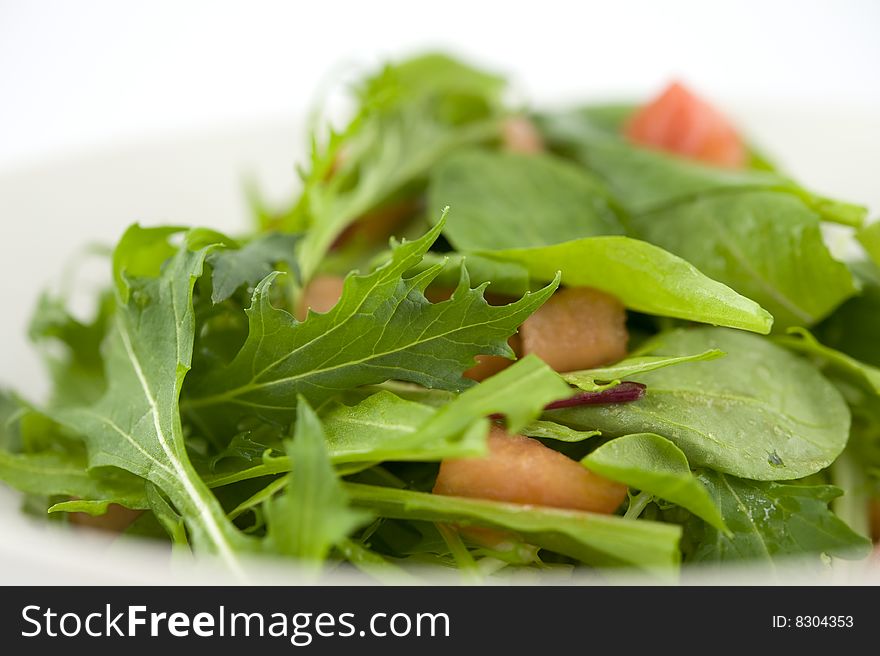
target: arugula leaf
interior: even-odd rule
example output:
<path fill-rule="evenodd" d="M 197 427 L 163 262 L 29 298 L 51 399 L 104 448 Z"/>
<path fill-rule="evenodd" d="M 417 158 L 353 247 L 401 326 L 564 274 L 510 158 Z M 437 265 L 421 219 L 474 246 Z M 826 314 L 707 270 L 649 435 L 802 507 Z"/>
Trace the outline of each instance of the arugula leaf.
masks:
<path fill-rule="evenodd" d="M 678 526 L 644 520 L 633 521 L 614 516 L 547 508 L 529 507 L 526 513 L 520 505 L 481 500 L 459 498 L 377 486 L 349 483 L 345 487 L 354 505 L 367 508 L 383 517 L 412 520 L 451 522 L 462 526 L 475 525 L 514 531 L 538 546 L 567 555 L 590 565 L 607 567 L 628 566 L 657 573 L 671 574 L 677 566 L 679 559 L 678 541 L 681 533 Z"/>
<path fill-rule="evenodd" d="M 601 391 L 618 385 L 625 379 L 636 375 L 679 364 L 712 360 L 724 356 L 724 352 L 717 349 L 710 349 L 698 354 L 678 356 L 633 356 L 607 366 L 561 374 L 565 381 L 585 391 Z"/>
<path fill-rule="evenodd" d="M 484 256 L 523 264 L 534 279 L 551 280 L 561 269 L 563 283 L 570 286 L 589 286 L 614 295 L 627 307 L 646 313 L 744 329 L 761 333 L 769 332 L 773 320 L 770 314 L 753 301 L 740 295 L 723 284 L 707 277 L 686 261 L 646 242 L 619 236 L 586 238 L 544 247 L 481 252 Z"/>
<path fill-rule="evenodd" d="M 418 262 L 442 229 L 442 222 L 421 238 L 395 245 L 390 263 L 365 276 L 348 276 L 340 302 L 326 314 L 310 313 L 306 320 L 298 323 L 288 312 L 271 306 L 267 293 L 274 276 L 270 276 L 257 286 L 249 313 L 250 330 L 247 341 L 230 365 L 211 371 L 193 388 L 184 406 L 188 414 L 198 413 L 200 425 L 211 426 L 218 432 L 236 425 L 241 418 L 250 414 L 281 422 L 290 415 L 300 393 L 316 406 L 341 391 L 394 378 L 427 386 L 457 390 L 473 384 L 460 376 L 472 364 L 476 354 L 513 355 L 506 340 L 524 320 L 552 294 L 558 281 L 509 305 L 489 307 L 482 295 L 484 286 L 471 290 L 465 269 L 451 300 L 431 305 L 422 292 L 439 271 L 438 267 L 410 277 L 403 277 Z"/>
<path fill-rule="evenodd" d="M 852 226 L 861 226 L 867 213 L 866 208 L 819 196 L 805 189 L 790 179 L 772 171 L 752 169 L 735 170 L 707 165 L 671 154 L 630 144 L 620 137 L 598 130 L 590 118 L 572 112 L 542 117 L 541 126 L 551 143 L 564 149 L 607 183 L 612 194 L 626 211 L 634 215 L 683 205 L 695 199 L 716 196 L 732 196 L 744 191 L 768 191 L 796 197 L 825 220 Z"/>
<path fill-rule="evenodd" d="M 466 255 L 453 252 L 439 254 L 429 251 L 418 264 L 410 270 L 409 275 L 420 273 L 441 263 L 444 267 L 432 282 L 432 287 L 438 289 L 454 289 L 460 280 L 462 267 L 466 265 L 469 278 L 472 284 L 478 285 L 489 282 L 488 292 L 512 296 L 520 296 L 530 290 L 529 274 L 526 268 L 516 263 L 495 260 L 473 254 Z M 383 253 L 381 263 L 387 261 L 389 253 Z"/>
<path fill-rule="evenodd" d="M 803 354 L 817 357 L 821 363 L 838 373 L 858 383 L 876 395 L 880 395 L 880 368 L 863 363 L 839 351 L 823 345 L 808 331 L 802 328 L 790 328 L 787 336 L 776 337 L 773 341 L 790 349 Z"/>
<path fill-rule="evenodd" d="M 304 177 L 304 190 L 297 204 L 282 223 L 283 229 L 297 231 L 308 229 L 297 250 L 303 280 L 310 279 L 327 250 L 346 227 L 402 190 L 421 185 L 431 168 L 449 153 L 464 146 L 488 142 L 497 137 L 500 129 L 500 94 L 503 82 L 448 58 L 434 56 L 414 60 L 386 68 L 365 84 L 361 92 L 361 110 L 343 133 L 332 135 L 326 148 L 322 149 L 314 141 L 311 172 Z"/>
<path fill-rule="evenodd" d="M 605 189 L 583 169 L 550 155 L 530 155 L 471 150 L 460 152 L 446 159 L 432 170 L 428 204 L 429 210 L 439 210 L 448 205 L 452 210 L 443 233 L 457 249 L 463 251 L 486 250 L 541 246 L 597 235 L 623 234 L 623 228 L 611 207 Z"/>
<path fill-rule="evenodd" d="M 836 459 L 847 443 L 851 415 L 839 391 L 807 361 L 768 340 L 745 333 L 724 329 L 700 328 L 672 331 L 657 338 L 665 354 L 683 355 L 717 347 L 728 355 L 716 361 L 684 364 L 635 376 L 634 380 L 648 385 L 645 398 L 632 403 L 603 406 L 587 406 L 547 412 L 544 417 L 582 430 L 600 429 L 604 435 L 618 436 L 636 432 L 658 433 L 676 443 L 692 465 L 759 480 L 783 480 L 800 478 L 820 471 Z"/>
<path fill-rule="evenodd" d="M 186 521 L 197 547 L 215 553 L 234 571 L 241 572 L 235 552 L 245 546 L 245 539 L 226 518 L 220 505 L 197 474 L 187 455 L 178 409 L 180 389 L 190 364 L 194 330 L 192 291 L 195 280 L 200 276 L 207 249 L 190 250 L 193 241 L 201 240 L 203 233 L 187 233 L 184 242 L 155 277 L 131 277 L 131 271 L 155 271 L 154 267 L 140 268 L 127 260 L 131 243 L 114 254 L 119 298 L 105 349 L 108 387 L 104 396 L 95 405 L 66 408 L 53 412 L 55 420 L 81 435 L 87 446 L 90 467 L 111 466 L 121 468 L 153 483 L 165 493 Z M 163 227 L 150 231 L 134 227 L 127 234 L 150 246 L 150 252 L 167 252 L 156 244 L 173 234 Z M 145 260 L 135 250 L 134 263 L 141 263 Z"/>
<path fill-rule="evenodd" d="M 815 323 L 857 291 L 853 278 L 845 265 L 833 259 L 822 238 L 819 216 L 792 195 L 762 191 L 702 197 L 667 209 L 633 216 L 631 226 L 637 235 L 687 260 L 704 273 L 759 303 L 773 314 L 777 328 Z"/>
<path fill-rule="evenodd" d="M 378 462 L 388 460 L 406 461 L 416 459 L 432 460 L 458 456 L 479 455 L 485 451 L 485 431 L 474 441 L 464 440 L 458 431 L 450 435 L 447 443 L 424 445 L 417 438 L 419 427 L 425 424 L 436 412 L 434 408 L 401 398 L 384 390 L 368 397 L 353 407 L 335 402 L 321 415 L 327 435 L 327 446 L 334 463 L 349 462 Z M 471 415 L 470 419 L 478 421 L 483 417 Z"/>
<path fill-rule="evenodd" d="M 321 563 L 334 545 L 341 543 L 350 533 L 370 519 L 369 513 L 350 509 L 346 494 L 330 462 L 320 420 L 305 400 L 301 397 L 297 405 L 297 415 L 294 440 L 286 445 L 288 455 L 294 464 L 292 473 L 287 476 L 285 493 L 264 503 L 264 509 L 267 525 L 265 545 L 270 551 L 299 558 L 308 563 Z"/>
<path fill-rule="evenodd" d="M 857 232 L 857 238 L 864 248 L 875 265 L 880 266 L 880 222 L 876 222 L 864 227 Z"/>
<path fill-rule="evenodd" d="M 328 405 L 322 414 L 329 458 L 336 465 L 390 461 L 413 461 L 434 462 L 447 458 L 480 456 L 486 453 L 487 416 L 498 413 L 507 416 L 509 431 L 517 431 L 539 415 L 547 402 L 571 395 L 571 390 L 549 367 L 534 356 L 527 356 L 496 375 L 454 397 L 447 403 L 437 408 L 401 398 L 384 389 L 351 406 L 336 402 Z M 252 478 L 289 471 L 291 466 L 290 457 L 266 457 L 261 464 L 206 477 L 210 486 L 215 487 Z M 558 432 L 583 438 L 590 436 L 560 427 Z"/>
<path fill-rule="evenodd" d="M 422 446 L 427 454 L 436 453 L 430 460 L 438 460 L 446 456 L 441 449 L 450 438 L 470 434 L 475 426 L 481 427 L 479 433 L 484 439 L 488 428 L 485 417 L 494 414 L 503 414 L 506 418 L 509 431 L 516 432 L 539 415 L 547 403 L 571 395 L 571 389 L 545 364 L 535 356 L 527 356 L 484 382 L 467 390 L 452 401 L 436 410 L 422 406 L 418 413 L 422 415 L 414 426 L 397 423 L 397 430 L 403 432 L 402 439 L 388 439 L 394 432 L 383 426 L 380 432 L 362 426 L 336 434 L 331 440 L 332 445 L 340 439 L 350 445 L 354 441 L 360 442 L 362 450 L 364 437 L 382 440 L 381 446 L 392 452 L 385 454 L 371 450 L 370 460 L 394 460 L 393 451 L 397 449 L 411 449 L 415 446 Z M 360 405 L 369 404 L 371 411 L 376 406 L 368 400 Z M 485 452 L 485 440 L 482 439 L 480 453 Z M 397 403 L 412 404 L 398 399 Z M 363 411 L 358 414 L 364 418 Z"/>
<path fill-rule="evenodd" d="M 828 508 L 828 503 L 843 493 L 839 488 L 823 485 L 816 486 L 743 480 L 721 473 L 707 471 L 698 473 L 698 478 L 719 506 L 732 533 L 728 536 L 696 518 L 686 525 L 684 543 L 688 562 L 764 561 L 772 564 L 786 556 L 826 554 L 847 559 L 863 558 L 871 551 L 871 542 L 853 531 Z"/>
<path fill-rule="evenodd" d="M 678 505 L 690 511 L 726 535 L 728 531 L 719 509 L 704 487 L 691 472 L 686 456 L 675 444 L 660 435 L 648 433 L 623 436 L 605 443 L 580 461 L 591 471 Z"/>
<path fill-rule="evenodd" d="M 835 261 L 822 241 L 819 220 L 839 221 L 848 225 L 861 225 L 865 209 L 816 196 L 790 180 L 772 172 L 753 170 L 731 170 L 714 167 L 633 145 L 600 132 L 574 115 L 547 119 L 551 135 L 575 151 L 575 156 L 606 182 L 617 200 L 630 215 L 627 227 L 633 233 L 686 259 L 707 275 L 726 284 L 766 307 L 782 326 L 815 323 L 857 290 L 843 263 Z"/>
<path fill-rule="evenodd" d="M 244 284 L 253 287 L 275 270 L 277 264 L 283 263 L 291 273 L 298 274 L 298 267 L 295 258 L 295 247 L 300 237 L 296 235 L 276 233 L 265 233 L 247 242 L 239 248 L 226 248 L 213 251 L 207 257 L 207 262 L 212 266 L 212 301 L 216 304 L 228 298 Z"/>

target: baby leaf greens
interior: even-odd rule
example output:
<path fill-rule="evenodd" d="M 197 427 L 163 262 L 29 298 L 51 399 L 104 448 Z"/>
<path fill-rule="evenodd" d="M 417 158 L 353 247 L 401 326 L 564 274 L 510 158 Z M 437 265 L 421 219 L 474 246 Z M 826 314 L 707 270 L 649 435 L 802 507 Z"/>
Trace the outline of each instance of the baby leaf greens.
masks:
<path fill-rule="evenodd" d="M 443 232 L 458 250 L 467 251 L 543 246 L 587 236 L 621 234 L 623 230 L 602 186 L 581 168 L 549 155 L 524 155 L 474 150 L 463 152 L 445 160 L 433 171 L 429 196 L 428 207 L 438 211 L 447 205 L 453 208 Z"/>
<path fill-rule="evenodd" d="M 308 563 L 319 563 L 324 560 L 329 549 L 345 540 L 352 531 L 370 519 L 370 514 L 350 509 L 347 496 L 331 465 L 320 420 L 304 399 L 300 399 L 297 408 L 296 432 L 293 441 L 287 445 L 288 455 L 294 464 L 292 473 L 288 476 L 285 493 L 264 503 L 268 527 L 266 538 L 273 552 L 297 557 Z"/>
<path fill-rule="evenodd" d="M 340 302 L 323 316 L 313 312 L 301 323 L 286 311 L 270 305 L 269 292 L 274 276 L 269 276 L 257 286 L 249 312 L 249 337 L 235 359 L 227 366 L 210 373 L 194 386 L 185 404 L 185 412 L 197 415 L 199 424 L 219 433 L 251 414 L 271 420 L 288 420 L 299 394 L 316 406 L 341 391 L 394 378 L 429 386 L 460 391 L 470 383 L 460 376 L 478 354 L 512 356 L 506 341 L 520 323 L 551 295 L 559 280 L 507 306 L 489 306 L 482 296 L 483 287 L 471 289 L 465 268 L 457 288 L 449 300 L 432 305 L 422 293 L 441 269 L 439 265 L 407 278 L 404 274 L 419 262 L 442 228 L 442 221 L 422 238 L 395 246 L 390 263 L 365 276 L 349 275 Z"/>
<path fill-rule="evenodd" d="M 876 367 L 863 363 L 845 354 L 823 345 L 812 335 L 804 329 L 789 329 L 789 335 L 776 338 L 776 342 L 785 346 L 796 352 L 814 356 L 824 365 L 838 374 L 853 380 L 875 394 L 880 395 L 880 370 Z"/>
<path fill-rule="evenodd" d="M 192 292 L 194 282 L 201 274 L 208 248 L 194 243 L 202 235 L 189 233 L 164 267 L 155 263 L 172 248 L 166 240 L 175 232 L 165 229 L 151 231 L 135 227 L 122 239 L 122 249 L 113 254 L 117 273 L 118 305 L 105 347 L 108 387 L 104 396 L 94 405 L 61 409 L 54 417 L 67 428 L 81 435 L 87 446 L 90 467 L 110 466 L 125 470 L 153 483 L 164 492 L 184 516 L 197 545 L 216 554 L 233 570 L 239 571 L 237 551 L 244 547 L 245 539 L 226 518 L 221 506 L 198 475 L 187 454 L 178 408 L 180 390 L 190 364 L 194 331 Z M 136 256 L 136 243 L 148 244 L 147 252 Z"/>
<path fill-rule="evenodd" d="M 212 301 L 216 304 L 228 298 L 244 284 L 254 287 L 263 279 L 270 274 L 282 263 L 295 275 L 298 271 L 298 266 L 294 257 L 294 250 L 298 237 L 294 235 L 274 233 L 268 233 L 258 237 L 238 248 L 226 248 L 216 250 L 209 254 L 207 259 L 213 270 L 212 277 Z"/>
<path fill-rule="evenodd" d="M 552 280 L 556 272 L 561 270 L 563 283 L 570 286 L 588 286 L 612 293 L 628 307 L 646 313 L 744 329 L 761 333 L 768 333 L 773 322 L 770 314 L 755 303 L 722 284 L 706 277 L 686 261 L 646 242 L 619 236 L 585 238 L 550 246 L 482 252 L 485 256 L 522 264 L 537 280 Z"/>
<path fill-rule="evenodd" d="M 876 322 L 880 314 L 880 270 L 869 262 L 859 262 L 850 264 L 861 285 L 860 294 L 845 302 L 834 313 L 813 330 L 822 343 L 854 357 L 861 361 L 880 368 L 880 342 L 877 338 Z"/>
<path fill-rule="evenodd" d="M 519 430 L 538 416 L 549 401 L 566 397 L 573 391 L 546 365 L 534 356 L 527 356 L 499 374 L 436 407 L 404 399 L 386 390 L 379 391 L 350 406 L 335 400 L 325 406 L 322 415 L 329 459 L 336 465 L 390 461 L 433 461 L 443 458 L 480 456 L 486 452 L 487 416 L 498 413 L 505 416 L 509 430 Z M 209 485 L 216 487 L 248 479 L 290 471 L 291 457 L 270 457 L 266 462 L 208 477 Z M 583 434 L 556 426 L 558 433 L 583 438 Z M 542 430 L 539 426 L 525 430 Z"/>
<path fill-rule="evenodd" d="M 427 55 L 396 66 L 388 66 L 378 75 L 366 81 L 360 92 L 361 109 L 347 128 L 339 133 L 332 132 L 326 145 L 313 140 L 311 168 L 304 176 L 304 190 L 293 209 L 281 219 L 282 227 L 294 231 L 307 230 L 297 252 L 303 279 L 311 278 L 326 252 L 343 230 L 365 214 L 389 201 L 406 186 L 418 184 L 443 157 L 460 147 L 487 142 L 498 135 L 500 108 L 499 98 L 505 84 L 502 79 L 473 69 L 442 55 Z"/>
<path fill-rule="evenodd" d="M 630 404 L 584 407 L 548 412 L 549 419 L 583 430 L 597 429 L 608 435 L 622 435 L 636 431 L 656 433 L 669 439 L 684 452 L 690 464 L 757 480 L 785 480 L 805 477 L 827 467 L 842 451 L 849 437 L 850 414 L 838 390 L 806 361 L 771 342 L 745 333 L 721 329 L 678 330 L 661 336 L 662 352 L 672 355 L 692 353 L 714 348 L 727 354 L 716 361 L 682 364 L 632 377 L 648 386 L 645 398 Z"/>
<path fill-rule="evenodd" d="M 833 259 L 822 239 L 818 215 L 793 196 L 770 192 L 746 191 L 732 195 L 713 195 L 684 204 L 635 216 L 632 221 L 633 230 L 641 237 L 666 249 L 691 262 L 707 275 L 726 283 L 741 293 L 758 301 L 773 314 L 779 326 L 812 325 L 857 291 L 852 276 L 844 264 Z"/>
<path fill-rule="evenodd" d="M 124 532 L 215 560 L 246 581 L 251 559 L 269 555 L 283 582 L 282 557 L 312 573 L 354 570 L 377 581 L 423 581 L 422 567 L 458 568 L 468 581 L 512 577 L 623 567 L 672 581 L 681 563 L 779 562 L 797 556 L 817 564 L 868 553 L 869 500 L 880 496 L 880 236 L 876 224 L 862 228 L 864 208 L 816 195 L 780 172 L 728 129 L 734 170 L 631 144 L 633 105 L 599 106 L 537 117 L 505 103 L 506 80 L 438 53 L 391 64 L 353 86 L 350 119 L 337 131 L 316 115 L 299 195 L 278 213 L 254 198 L 257 228 L 231 237 L 207 228 L 131 226 L 108 255 L 108 285 L 96 294 L 92 318 L 68 306 L 74 281 L 40 298 L 29 330 L 47 362 L 53 389 L 42 404 L 0 392 L 0 480 L 24 494 L 26 510 L 48 516 L 61 531 L 67 524 L 133 522 Z M 839 262 L 825 245 L 822 222 L 840 223 L 864 248 L 861 261 Z"/>
<path fill-rule="evenodd" d="M 584 163 L 587 168 L 606 181 L 612 193 L 628 213 L 635 215 L 683 204 L 693 199 L 715 195 L 730 195 L 745 191 L 770 191 L 793 195 L 822 216 L 823 220 L 854 226 L 861 225 L 868 211 L 863 207 L 822 197 L 805 189 L 789 178 L 772 171 L 753 168 L 734 170 L 707 165 L 666 153 L 629 144 L 608 128 L 598 130 L 594 114 L 582 112 L 565 112 L 558 115 L 543 116 L 541 121 L 551 142 Z"/>
<path fill-rule="evenodd" d="M 692 512 L 723 533 L 728 533 L 723 517 L 705 488 L 691 472 L 685 454 L 668 440 L 658 435 L 647 433 L 621 437 L 604 444 L 581 461 L 584 466 L 597 473 L 676 504 Z"/>
<path fill-rule="evenodd" d="M 843 492 L 834 486 L 789 484 L 745 480 L 717 472 L 703 472 L 698 477 L 721 510 L 731 532 L 726 534 L 703 522 L 696 521 L 686 527 L 686 549 L 692 550 L 688 558 L 695 562 L 763 561 L 772 564 L 779 555 L 809 555 L 815 558 L 822 553 L 843 558 L 862 558 L 870 551 L 870 541 L 854 532 L 827 507 L 829 503 Z"/>
<path fill-rule="evenodd" d="M 709 166 L 664 153 L 635 146 L 614 135 L 597 131 L 583 114 L 573 113 L 544 119 L 553 142 L 571 154 L 604 181 L 627 214 L 628 233 L 658 245 L 688 260 L 699 270 L 760 303 L 774 315 L 778 327 L 816 323 L 857 290 L 845 265 L 834 260 L 823 242 L 819 229 L 820 220 L 859 226 L 866 215 L 864 208 L 819 197 L 777 173 L 756 169 L 732 170 Z"/>
<path fill-rule="evenodd" d="M 681 535 L 678 527 L 668 524 L 644 521 L 633 522 L 614 516 L 550 509 L 533 509 L 526 513 L 518 505 L 479 500 L 447 497 L 384 487 L 349 484 L 346 488 L 354 504 L 367 507 L 385 517 L 425 521 L 452 521 L 463 524 L 514 530 L 539 546 L 571 556 L 581 561 L 600 566 L 630 565 L 642 569 L 663 571 L 676 564 L 678 559 L 677 543 Z"/>
<path fill-rule="evenodd" d="M 625 378 L 630 378 L 636 375 L 679 364 L 712 360 L 719 357 L 723 357 L 724 353 L 717 349 L 710 349 L 701 353 L 692 355 L 674 356 L 636 356 L 627 358 L 613 365 L 563 374 L 563 378 L 568 382 L 585 391 L 600 391 L 619 384 Z"/>

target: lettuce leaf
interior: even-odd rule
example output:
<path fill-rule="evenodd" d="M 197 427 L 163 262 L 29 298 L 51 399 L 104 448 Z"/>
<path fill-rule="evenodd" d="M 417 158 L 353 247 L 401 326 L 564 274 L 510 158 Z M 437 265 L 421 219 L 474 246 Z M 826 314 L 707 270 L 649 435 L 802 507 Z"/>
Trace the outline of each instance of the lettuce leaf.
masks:
<path fill-rule="evenodd" d="M 687 509 L 723 533 L 729 533 L 719 509 L 704 487 L 692 473 L 684 453 L 670 441 L 656 434 L 644 433 L 624 436 L 612 440 L 599 447 L 580 461 L 584 467 L 596 473 Z"/>
<path fill-rule="evenodd" d="M 774 315 L 776 328 L 815 324 L 858 290 L 847 266 L 832 257 L 823 240 L 819 215 L 794 196 L 766 191 L 743 191 L 739 193 L 703 197 L 664 209 L 634 216 L 631 221 L 633 233 L 685 259 L 707 275 L 728 285 L 740 293 L 755 300 Z"/>
<path fill-rule="evenodd" d="M 709 349 L 721 349 L 726 357 L 711 361 L 687 363 L 634 376 L 633 380 L 647 385 L 646 397 L 633 403 L 602 406 L 587 406 L 547 412 L 544 417 L 582 430 L 601 430 L 603 435 L 618 436 L 635 432 L 656 433 L 671 440 L 684 452 L 691 465 L 758 480 L 786 480 L 804 477 L 824 469 L 840 455 L 848 441 L 851 415 L 841 394 L 810 362 L 767 340 L 747 333 L 717 328 L 700 328 L 668 332 L 657 338 L 664 354 L 672 355 L 693 353 Z"/>
<path fill-rule="evenodd" d="M 809 556 L 819 565 L 818 555 L 823 554 L 850 559 L 864 558 L 871 551 L 871 541 L 853 531 L 829 509 L 828 504 L 843 493 L 839 488 L 823 485 L 784 484 L 746 480 L 720 473 L 707 471 L 698 473 L 698 478 L 721 509 L 731 533 L 726 535 L 698 518 L 686 524 L 683 540 L 688 562 L 712 562 L 723 563 L 746 561 L 779 564 L 784 557 Z"/>
<path fill-rule="evenodd" d="M 458 251 L 496 250 L 547 245 L 589 236 L 623 234 L 623 229 L 610 204 L 608 195 L 603 186 L 583 169 L 551 155 L 527 155 L 470 150 L 460 152 L 446 159 L 433 169 L 428 197 L 428 211 L 438 211 L 447 206 L 452 208 L 443 233 Z"/>
<path fill-rule="evenodd" d="M 740 295 L 728 287 L 707 277 L 686 261 L 658 247 L 645 242 L 620 236 L 586 238 L 543 247 L 480 252 L 483 256 L 521 264 L 527 268 L 532 277 L 538 280 L 551 280 L 561 270 L 563 284 L 571 286 L 589 286 L 616 296 L 627 307 L 642 312 L 765 333 L 769 332 L 773 321 L 772 316 L 755 302 Z"/>

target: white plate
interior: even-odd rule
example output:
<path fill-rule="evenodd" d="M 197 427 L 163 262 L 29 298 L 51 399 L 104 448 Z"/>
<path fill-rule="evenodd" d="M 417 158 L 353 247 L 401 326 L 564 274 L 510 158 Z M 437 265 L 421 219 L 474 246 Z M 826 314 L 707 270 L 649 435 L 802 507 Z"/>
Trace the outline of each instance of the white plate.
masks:
<path fill-rule="evenodd" d="M 0 359 L 0 385 L 13 388 L 38 401 L 48 389 L 39 358 L 25 339 L 26 323 L 40 291 L 70 281 L 64 266 L 81 247 L 91 242 L 112 244 L 131 222 L 206 225 L 233 233 L 248 229 L 248 213 L 242 184 L 247 177 L 255 180 L 270 199 L 282 203 L 295 189 L 294 161 L 303 156 L 301 122 L 275 119 L 214 134 L 175 136 L 101 152 L 92 152 L 0 171 L 0 220 L 4 229 L 0 245 Z M 875 213 L 880 206 L 880 191 L 875 172 L 876 157 L 880 150 L 880 117 L 871 111 L 810 112 L 800 108 L 746 108 L 732 113 L 753 139 L 795 176 L 813 189 L 869 205 Z M 117 545 L 108 551 L 105 543 L 92 537 L 74 536 L 22 518 L 17 508 L 17 498 L 6 489 L 0 489 L 0 584 L 225 582 L 223 573 L 170 564 L 164 554 L 139 545 Z M 731 583 L 761 582 L 763 574 L 739 572 L 725 579 Z M 279 579 L 277 568 L 265 581 L 297 580 L 296 574 Z M 93 280 L 96 272 L 85 269 L 81 279 Z M 849 569 L 840 573 L 848 582 L 853 575 Z"/>

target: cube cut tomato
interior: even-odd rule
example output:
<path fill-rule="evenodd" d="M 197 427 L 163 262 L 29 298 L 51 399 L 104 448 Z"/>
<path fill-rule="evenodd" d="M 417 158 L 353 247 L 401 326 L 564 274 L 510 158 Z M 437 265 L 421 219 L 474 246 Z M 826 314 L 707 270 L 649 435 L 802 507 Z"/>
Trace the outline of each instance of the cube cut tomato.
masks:
<path fill-rule="evenodd" d="M 663 150 L 707 163 L 729 168 L 742 168 L 746 164 L 747 156 L 746 148 L 736 131 L 726 118 L 713 107 L 695 95 L 679 83 L 672 83 L 661 95 L 637 111 L 625 127 L 625 135 L 634 143 Z"/>

